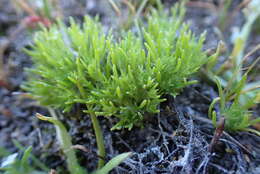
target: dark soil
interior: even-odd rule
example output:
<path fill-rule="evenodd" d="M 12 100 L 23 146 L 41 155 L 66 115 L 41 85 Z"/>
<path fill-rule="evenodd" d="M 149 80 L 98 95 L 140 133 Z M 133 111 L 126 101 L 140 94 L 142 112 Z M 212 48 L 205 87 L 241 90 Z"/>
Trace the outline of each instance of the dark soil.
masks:
<path fill-rule="evenodd" d="M 121 174 L 156 174 L 203 173 L 218 174 L 216 173 L 256 174 L 260 173 L 260 137 L 250 133 L 244 132 L 229 134 L 223 134 L 210 153 L 208 149 L 214 133 L 214 128 L 207 118 L 208 107 L 211 102 L 218 94 L 215 87 L 203 82 L 199 79 L 200 83 L 185 88 L 180 95 L 175 98 L 169 97 L 167 101 L 160 106 L 160 113 L 146 120 L 143 128 L 134 128 L 130 131 L 126 130 L 118 131 L 109 131 L 114 121 L 100 118 L 105 138 L 108 160 L 118 154 L 130 151 L 134 154 L 111 173 Z M 34 154 L 51 169 L 65 168 L 65 161 L 55 138 L 55 129 L 51 124 L 38 120 L 35 116 L 36 112 L 49 115 L 48 111 L 33 101 L 24 97 L 20 86 L 26 78 L 24 68 L 31 66 L 30 58 L 22 52 L 22 48 L 26 47 L 32 40 L 32 33 L 22 29 L 5 49 L 3 57 L 6 69 L 9 73 L 7 77 L 8 86 L 0 84 L 0 146 L 14 153 L 18 150 L 12 140 L 16 140 L 26 147 L 32 145 Z M 98 159 L 95 138 L 89 116 L 78 113 L 82 116 L 80 120 L 69 117 L 60 118 L 66 125 L 73 139 L 73 143 L 85 146 L 89 152 L 77 151 L 82 166 L 86 166 L 90 170 L 95 170 Z M 70 15 L 80 20 L 87 14 L 94 16 L 99 14 L 102 22 L 106 28 L 115 27 L 116 14 L 107 2 L 99 0 L 78 1 L 62 0 L 62 8 L 66 21 Z M 221 38 L 216 31 L 217 21 L 217 14 L 205 7 L 187 6 L 186 21 L 190 22 L 192 30 L 197 34 L 201 34 L 206 29 L 207 37 L 204 49 L 216 48 L 218 42 Z M 0 45 L 10 38 L 19 26 L 26 13 L 17 13 L 10 0 L 0 0 Z M 229 23 L 223 35 L 229 49 L 231 45 L 230 36 L 234 27 L 241 27 L 245 21 L 240 10 Z M 260 35 L 255 32 L 251 34 L 246 51 L 250 51 L 255 45 L 260 43 Z M 232 2 L 231 11 L 239 4 L 239 0 Z M 253 73 L 254 79 L 259 79 L 259 70 Z M 257 51 L 249 60 L 253 60 L 260 55 Z M 163 1 L 169 7 L 176 1 Z M 256 115 L 260 113 L 258 107 L 253 111 Z M 214 3 L 210 2 L 214 5 L 218 5 L 218 1 Z M 260 70 L 259 65 L 255 68 Z"/>

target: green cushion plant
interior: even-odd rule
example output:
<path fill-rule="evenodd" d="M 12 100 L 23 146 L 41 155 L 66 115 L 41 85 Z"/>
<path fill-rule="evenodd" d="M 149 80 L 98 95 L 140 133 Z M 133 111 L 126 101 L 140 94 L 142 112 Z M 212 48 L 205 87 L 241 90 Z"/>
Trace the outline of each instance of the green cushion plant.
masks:
<path fill-rule="evenodd" d="M 256 116 L 256 119 L 253 119 L 251 110 L 255 105 L 259 104 L 260 88 L 260 82 L 256 80 L 250 76 L 250 81 L 247 80 L 248 75 L 253 68 L 258 62 L 260 60 L 259 56 L 247 69 L 243 67 L 245 63 L 249 56 L 255 52 L 259 48 L 259 44 L 247 54 L 244 53 L 247 45 L 246 43 L 251 32 L 254 23 L 260 16 L 260 9 L 256 7 L 260 6 L 260 1 L 256 0 L 252 0 L 244 10 L 245 14 L 245 22 L 239 31 L 235 36 L 232 50 L 224 57 L 228 57 L 223 64 L 219 67 L 215 66 L 219 63 L 217 55 L 207 63 L 206 70 L 204 73 L 208 76 L 210 80 L 215 81 L 218 87 L 219 97 L 215 98 L 210 105 L 208 114 L 211 119 L 216 126 L 217 114 L 218 118 L 223 117 L 225 118 L 225 129 L 232 132 L 239 131 L 249 131 L 254 133 L 260 135 L 259 131 L 250 128 L 248 127 L 255 124 L 260 122 L 259 116 Z M 219 108 L 219 112 L 213 111 L 214 106 L 219 102 L 220 103 Z M 219 44 L 217 53 L 221 53 L 221 48 L 224 44 Z"/>
<path fill-rule="evenodd" d="M 28 91 L 43 105 L 57 109 L 61 109 L 65 112 L 70 111 L 74 105 L 78 103 L 85 104 L 84 112 L 88 113 L 91 117 L 96 134 L 100 157 L 105 157 L 104 144 L 97 116 L 114 116 L 118 119 L 118 123 L 111 129 L 131 128 L 135 125 L 141 125 L 143 119 L 146 114 L 153 114 L 159 112 L 158 105 L 165 100 L 162 96 L 168 94 L 175 96 L 179 93 L 182 88 L 194 82 L 186 79 L 198 70 L 208 59 L 207 55 L 202 50 L 204 34 L 197 39 L 190 30 L 188 25 L 182 23 L 185 11 L 183 5 L 177 5 L 171 9 L 171 13 L 162 13 L 154 11 L 147 20 L 147 24 L 143 24 L 138 35 L 131 31 L 124 33 L 118 38 L 114 38 L 110 31 L 107 35 L 102 29 L 102 26 L 96 21 L 86 16 L 82 27 L 71 20 L 69 27 L 66 27 L 60 22 L 56 25 L 37 33 L 31 49 L 26 51 L 31 56 L 33 63 L 33 67 L 28 70 L 29 74 L 28 80 L 23 87 Z M 99 166 L 104 165 L 104 161 L 100 160 Z"/>
<path fill-rule="evenodd" d="M 217 102 L 219 102 L 219 115 L 225 118 L 225 129 L 230 132 L 243 131 L 247 131 L 252 132 L 258 135 L 260 135 L 259 131 L 249 128 L 248 127 L 257 123 L 260 123 L 260 117 L 253 119 L 250 109 L 259 102 L 256 96 L 247 98 L 244 94 L 248 93 L 252 90 L 258 90 L 254 88 L 247 90 L 243 90 L 247 82 L 247 75 L 250 70 L 253 66 L 251 64 L 251 67 L 242 77 L 241 81 L 237 83 L 230 81 L 228 86 L 224 89 L 222 88 L 220 80 L 218 77 L 215 77 L 219 93 L 219 97 L 215 98 L 212 102 L 209 108 L 208 113 L 209 116 L 212 120 L 214 125 L 216 126 L 217 114 L 213 109 Z M 236 75 L 233 76 L 236 77 Z M 258 91 L 259 93 L 259 88 Z"/>

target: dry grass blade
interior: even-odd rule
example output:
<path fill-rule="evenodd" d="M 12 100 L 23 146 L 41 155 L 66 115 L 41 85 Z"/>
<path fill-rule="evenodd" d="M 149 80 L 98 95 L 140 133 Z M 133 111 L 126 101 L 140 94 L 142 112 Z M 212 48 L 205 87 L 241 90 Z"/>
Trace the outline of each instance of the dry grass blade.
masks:
<path fill-rule="evenodd" d="M 136 14 L 136 10 L 133 4 L 127 0 L 123 0 L 122 2 L 129 8 L 132 14 Z"/>
<path fill-rule="evenodd" d="M 108 0 L 115 12 L 116 12 L 117 16 L 121 16 L 121 11 L 117 5 L 113 0 Z"/>
<path fill-rule="evenodd" d="M 208 9 L 214 12 L 215 14 L 217 11 L 216 6 L 209 2 L 203 2 L 199 1 L 193 2 L 194 1 L 189 1 L 187 4 L 188 7 L 195 7 Z"/>
<path fill-rule="evenodd" d="M 234 143 L 242 149 L 248 154 L 252 156 L 254 156 L 247 148 L 240 143 L 234 138 L 229 134 L 227 132 L 223 131 L 223 135 L 224 135 L 232 141 L 234 142 L 232 143 Z M 208 123 L 207 124 L 212 126 L 213 128 L 212 121 L 206 118 L 198 116 L 194 116 L 193 119 L 200 121 L 204 123 Z"/>
<path fill-rule="evenodd" d="M 260 49 L 260 44 L 257 45 L 249 52 L 243 57 L 242 61 L 244 62 L 246 60 L 252 55 Z"/>
<path fill-rule="evenodd" d="M 30 7 L 30 6 L 26 1 L 22 0 L 14 0 L 15 2 L 16 3 L 27 13 L 32 16 L 37 16 L 37 14 L 34 9 Z"/>

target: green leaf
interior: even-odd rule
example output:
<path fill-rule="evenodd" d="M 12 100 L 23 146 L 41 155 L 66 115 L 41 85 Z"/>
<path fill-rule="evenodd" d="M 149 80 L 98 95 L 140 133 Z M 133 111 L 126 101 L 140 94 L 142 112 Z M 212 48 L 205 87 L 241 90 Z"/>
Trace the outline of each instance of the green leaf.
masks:
<path fill-rule="evenodd" d="M 212 114 L 212 122 L 215 127 L 217 127 L 217 115 L 215 111 L 213 111 Z"/>
<path fill-rule="evenodd" d="M 215 105 L 220 99 L 219 97 L 218 97 L 214 99 L 210 105 L 208 111 L 208 117 L 212 119 L 212 116 L 213 112 L 212 114 L 213 110 L 213 109 Z"/>
<path fill-rule="evenodd" d="M 225 95 L 223 90 L 219 79 L 217 78 L 219 77 L 215 77 L 215 80 L 217 85 L 220 98 L 220 104 L 221 110 L 224 110 L 226 101 L 225 100 Z"/>
<path fill-rule="evenodd" d="M 107 174 L 114 168 L 118 166 L 118 165 L 132 154 L 131 152 L 127 152 L 129 153 L 125 153 L 118 155 L 112 159 L 107 163 L 106 164 L 106 165 L 99 170 L 93 173 L 94 174 Z"/>
<path fill-rule="evenodd" d="M 25 150 L 21 160 L 21 167 L 22 165 L 24 169 L 25 168 L 27 170 L 28 170 L 30 166 L 29 167 L 28 161 L 32 151 L 32 147 L 31 146 L 29 147 Z"/>
<path fill-rule="evenodd" d="M 59 142 L 63 152 L 66 156 L 67 160 L 67 165 L 69 170 L 71 174 L 86 174 L 86 173 L 80 166 L 77 161 L 76 155 L 74 150 L 72 147 L 71 138 L 63 124 L 57 119 L 52 117 L 47 117 L 37 113 L 36 116 L 41 120 L 47 121 L 52 123 L 54 124 L 56 129 L 58 142 Z"/>

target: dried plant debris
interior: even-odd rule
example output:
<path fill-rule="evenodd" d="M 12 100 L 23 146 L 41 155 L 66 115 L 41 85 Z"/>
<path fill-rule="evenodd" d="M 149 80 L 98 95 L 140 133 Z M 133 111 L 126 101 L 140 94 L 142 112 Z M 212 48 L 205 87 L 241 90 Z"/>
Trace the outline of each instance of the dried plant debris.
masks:
<path fill-rule="evenodd" d="M 150 141 L 146 142 L 146 147 L 137 152 L 135 152 L 131 158 L 126 160 L 122 166 L 118 169 L 118 173 L 127 173 L 130 171 L 135 174 L 177 173 L 194 173 L 198 174 L 205 173 L 245 173 L 249 171 L 252 173 L 258 173 L 250 169 L 256 167 L 251 165 L 247 158 L 249 159 L 248 155 L 234 142 L 225 136 L 221 137 L 211 153 L 208 149 L 210 140 L 214 137 L 199 127 L 199 122 L 194 123 L 193 119 L 188 114 L 184 114 L 182 108 L 176 109 L 175 107 L 175 111 L 159 117 L 157 124 L 150 124 L 147 129 L 154 132 L 154 138 L 150 137 Z M 129 143 L 126 139 L 124 142 L 125 146 L 130 147 Z M 178 126 L 176 128 L 176 122 L 179 122 Z M 215 129 L 212 127 L 211 132 Z M 152 135 L 148 133 L 148 137 Z M 169 130 L 176 130 L 173 132 Z M 144 132 L 148 132 L 146 129 Z"/>

